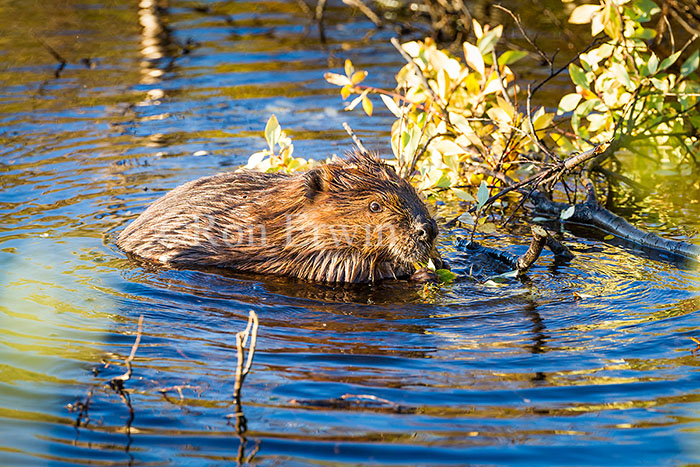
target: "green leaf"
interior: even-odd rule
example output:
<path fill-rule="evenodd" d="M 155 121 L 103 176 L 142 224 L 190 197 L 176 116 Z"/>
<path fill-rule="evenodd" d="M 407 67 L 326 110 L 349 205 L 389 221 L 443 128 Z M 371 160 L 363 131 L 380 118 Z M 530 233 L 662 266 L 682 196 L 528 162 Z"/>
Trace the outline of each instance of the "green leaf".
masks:
<path fill-rule="evenodd" d="M 484 284 L 485 285 L 493 287 L 496 287 L 507 282 L 509 279 L 518 278 L 518 270 L 514 270 L 508 272 L 490 277 Z"/>
<path fill-rule="evenodd" d="M 483 55 L 489 55 L 500 38 L 502 34 L 504 26 L 500 25 L 486 32 L 482 37 L 478 39 L 477 43 L 479 51 Z"/>
<path fill-rule="evenodd" d="M 464 213 L 458 217 L 458 219 L 461 223 L 472 226 L 476 223 L 473 217 L 469 212 Z"/>
<path fill-rule="evenodd" d="M 455 273 L 446 269 L 437 269 L 435 272 L 437 275 L 441 283 L 448 284 L 452 283 L 457 276 Z"/>
<path fill-rule="evenodd" d="M 452 181 L 450 177 L 445 173 L 443 173 L 434 186 L 437 188 L 448 188 L 452 183 Z"/>
<path fill-rule="evenodd" d="M 575 113 L 578 116 L 584 116 L 591 112 L 597 105 L 602 103 L 599 98 L 595 98 L 590 100 L 587 100 L 582 103 L 576 108 Z"/>
<path fill-rule="evenodd" d="M 652 51 L 652 53 L 647 65 L 648 72 L 650 76 L 655 74 L 658 68 L 659 60 L 657 56 Z"/>
<path fill-rule="evenodd" d="M 681 67 L 681 77 L 686 77 L 697 69 L 700 63 L 700 50 L 696 50 L 683 64 Z"/>
<path fill-rule="evenodd" d="M 569 66 L 569 72 L 573 83 L 583 88 L 588 89 L 589 84 L 587 79 L 586 74 L 583 69 L 572 63 Z"/>
<path fill-rule="evenodd" d="M 636 0 L 630 4 L 633 10 L 634 14 L 630 15 L 634 21 L 639 22 L 646 22 L 650 20 L 655 14 L 661 11 L 661 10 L 654 1 L 650 0 Z"/>
<path fill-rule="evenodd" d="M 647 40 L 655 38 L 657 33 L 654 29 L 646 28 L 641 26 L 634 28 L 634 34 L 630 35 L 630 39 L 636 39 Z"/>
<path fill-rule="evenodd" d="M 472 195 L 471 195 L 465 191 L 458 188 L 451 188 L 451 189 L 456 196 L 460 199 L 467 202 L 473 202 L 475 201 Z"/>
<path fill-rule="evenodd" d="M 661 91 L 664 92 L 668 92 L 668 87 L 665 81 L 655 78 L 651 78 L 650 80 L 652 84 L 656 89 Z"/>
<path fill-rule="evenodd" d="M 269 146 L 271 152 L 274 152 L 274 147 L 279 140 L 281 133 L 281 128 L 275 115 L 273 114 L 269 119 L 266 125 L 264 132 L 265 138 Z"/>
<path fill-rule="evenodd" d="M 680 55 L 682 51 L 678 51 L 665 59 L 664 59 L 659 66 L 659 71 L 661 71 L 667 68 L 673 64 L 677 60 Z"/>
<path fill-rule="evenodd" d="M 498 65 L 500 66 L 509 65 L 518 61 L 528 56 L 530 54 L 525 51 L 520 51 L 510 50 L 503 53 L 498 59 Z"/>
<path fill-rule="evenodd" d="M 614 40 L 621 39 L 621 34 L 622 28 L 621 19 L 617 11 L 617 5 L 613 2 L 606 2 L 605 6 L 603 7 L 602 22 L 604 26 L 604 30 L 609 37 Z"/>
<path fill-rule="evenodd" d="M 481 209 L 489 198 L 489 190 L 486 181 L 482 180 L 477 193 L 477 203 L 478 201 L 477 209 Z"/>
<path fill-rule="evenodd" d="M 574 207 L 573 205 L 568 208 L 560 212 L 560 219 L 563 220 L 570 219 L 568 218 L 572 217 L 575 212 L 575 205 Z"/>

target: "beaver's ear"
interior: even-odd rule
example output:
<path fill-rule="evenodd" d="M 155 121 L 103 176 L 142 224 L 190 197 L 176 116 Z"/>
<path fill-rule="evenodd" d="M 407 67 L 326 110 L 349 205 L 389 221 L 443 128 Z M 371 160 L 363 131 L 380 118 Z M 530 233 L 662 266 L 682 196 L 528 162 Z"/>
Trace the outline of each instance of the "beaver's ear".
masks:
<path fill-rule="evenodd" d="M 305 194 L 307 198 L 311 200 L 315 198 L 318 193 L 328 191 L 332 180 L 332 174 L 325 163 L 323 166 L 317 167 L 310 170 L 305 174 Z"/>

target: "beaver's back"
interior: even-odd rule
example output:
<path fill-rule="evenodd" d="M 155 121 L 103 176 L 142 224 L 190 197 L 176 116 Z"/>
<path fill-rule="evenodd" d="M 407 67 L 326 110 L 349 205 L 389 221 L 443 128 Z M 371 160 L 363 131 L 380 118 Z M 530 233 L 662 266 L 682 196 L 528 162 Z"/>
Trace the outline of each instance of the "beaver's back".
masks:
<path fill-rule="evenodd" d="M 168 264 L 191 263 L 206 266 L 224 265 L 235 261 L 240 254 L 235 249 L 227 248 L 231 236 L 262 222 L 261 217 L 269 207 L 264 200 L 275 199 L 280 200 L 279 196 L 292 177 L 287 174 L 250 172 L 229 172 L 201 178 L 187 183 L 172 190 L 152 204 L 118 236 L 117 245 L 124 250 L 142 258 Z"/>

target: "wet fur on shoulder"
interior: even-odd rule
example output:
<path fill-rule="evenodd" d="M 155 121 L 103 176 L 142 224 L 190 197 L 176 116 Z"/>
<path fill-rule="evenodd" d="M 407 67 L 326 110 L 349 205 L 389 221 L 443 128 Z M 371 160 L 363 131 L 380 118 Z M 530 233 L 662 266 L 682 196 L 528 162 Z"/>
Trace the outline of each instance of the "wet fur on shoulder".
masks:
<path fill-rule="evenodd" d="M 213 266 L 260 273 L 282 274 L 309 280 L 332 282 L 362 282 L 409 276 L 413 272 L 415 262 L 441 261 L 436 248 L 437 225 L 413 187 L 376 155 L 354 153 L 347 158 L 321 165 L 306 172 L 290 175 L 280 173 L 230 172 L 198 179 L 176 188 L 152 204 L 118 236 L 117 245 L 126 251 L 143 258 L 174 266 Z"/>

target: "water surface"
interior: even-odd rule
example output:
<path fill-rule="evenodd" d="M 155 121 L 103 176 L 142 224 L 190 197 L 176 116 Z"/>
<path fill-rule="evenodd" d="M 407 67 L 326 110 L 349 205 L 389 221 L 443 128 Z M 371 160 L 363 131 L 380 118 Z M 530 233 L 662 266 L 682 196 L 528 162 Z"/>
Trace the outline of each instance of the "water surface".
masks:
<path fill-rule="evenodd" d="M 272 112 L 290 132 L 299 156 L 321 158 L 350 149 L 341 123 L 348 120 L 369 146 L 385 151 L 392 117 L 376 101 L 377 114 L 370 119 L 344 111 L 337 90 L 322 81 L 324 71 L 339 68 L 346 57 L 369 71 L 371 83 L 390 88 L 401 61 L 388 41 L 394 31 L 379 30 L 338 3 L 329 4 L 325 45 L 296 2 L 170 2 L 165 10 L 129 1 L 84 0 L 45 2 L 1 2 L 0 129 L 0 460 L 3 465 L 51 464 L 132 465 L 216 465 L 247 461 L 262 465 L 357 464 L 590 465 L 680 465 L 700 462 L 700 375 L 692 337 L 700 337 L 700 274 L 695 270 L 595 237 L 566 237 L 577 258 L 564 264 L 546 253 L 526 278 L 495 286 L 466 280 L 430 293 L 403 281 L 351 287 L 300 283 L 281 278 L 148 267 L 130 260 L 114 246 L 114 234 L 165 191 L 194 178 L 234 168 L 265 146 L 261 131 Z M 626 201 L 624 214 L 638 225 L 668 237 L 697 242 L 700 188 L 694 179 L 659 171 L 642 173 L 653 192 L 645 199 Z M 242 390 L 247 432 L 236 427 L 232 397 L 236 357 L 235 334 L 244 328 L 249 310 L 256 310 L 261 322 L 254 366 Z M 128 383 L 131 408 L 107 383 L 125 371 L 124 362 L 134 342 L 139 315 L 144 317 L 143 335 Z M 467 273 L 468 261 L 452 245 L 463 230 L 446 228 L 440 236 L 442 250 L 460 272 Z M 480 240 L 519 254 L 525 250 L 528 239 L 507 231 Z M 521 70 L 528 79 L 538 74 L 534 59 Z M 68 62 L 60 71 L 49 47 Z"/>

